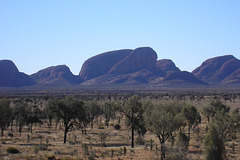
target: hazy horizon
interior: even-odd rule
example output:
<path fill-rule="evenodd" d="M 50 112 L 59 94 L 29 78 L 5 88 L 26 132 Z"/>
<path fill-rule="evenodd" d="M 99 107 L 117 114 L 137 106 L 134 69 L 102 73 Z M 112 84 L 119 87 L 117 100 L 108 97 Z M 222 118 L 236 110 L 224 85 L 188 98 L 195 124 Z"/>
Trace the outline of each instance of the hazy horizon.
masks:
<path fill-rule="evenodd" d="M 69 67 L 73 74 L 78 75 L 83 63 L 89 58 L 98 54 L 114 50 L 125 49 L 133 49 L 147 46 L 152 48 L 158 53 L 158 59 L 171 59 L 181 70 L 185 70 L 190 72 L 201 64 L 205 60 L 213 57 L 227 55 L 232 55 L 239 59 L 240 43 L 240 21 L 239 23 L 240 12 L 239 8 L 240 2 L 235 0 L 231 1 L 191 1 L 187 0 L 179 1 L 141 1 L 137 0 L 129 1 L 99 1 L 95 0 L 87 1 L 59 1 L 55 0 L 51 1 L 32 1 L 28 0 L 20 1 L 15 0 L 11 1 L 0 1 L 0 60 L 5 59 L 12 60 L 17 66 L 20 71 L 30 75 L 47 67 L 65 64 Z"/>

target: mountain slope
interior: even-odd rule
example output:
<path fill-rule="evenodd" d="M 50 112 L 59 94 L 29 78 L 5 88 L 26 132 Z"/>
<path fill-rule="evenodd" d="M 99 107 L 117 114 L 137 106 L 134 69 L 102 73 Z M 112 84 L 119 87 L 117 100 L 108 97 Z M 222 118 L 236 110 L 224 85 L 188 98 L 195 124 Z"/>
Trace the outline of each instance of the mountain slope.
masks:
<path fill-rule="evenodd" d="M 50 85 L 67 85 L 78 84 L 82 82 L 82 81 L 81 77 L 73 75 L 69 68 L 65 65 L 57 65 L 59 66 L 55 66 L 49 67 L 45 69 L 41 70 L 38 72 L 30 76 L 39 84 Z"/>
<path fill-rule="evenodd" d="M 157 54 L 151 47 L 141 47 L 133 50 L 131 49 L 126 49 L 107 52 L 92 57 L 85 61 L 78 76 L 74 75 L 66 65 L 59 65 L 46 68 L 30 76 L 20 72 L 12 61 L 8 60 L 0 60 L 0 87 L 10 87 L 33 86 L 31 85 L 40 86 L 55 86 L 66 87 L 74 85 L 95 85 L 102 86 L 106 85 L 110 86 L 115 85 L 125 85 L 129 86 L 133 85 L 156 86 L 187 86 L 213 84 L 222 85 L 226 86 L 228 84 L 240 84 L 240 60 L 231 55 L 229 55 L 211 58 L 205 61 L 191 73 L 185 71 L 181 71 L 174 63 L 172 60 L 167 59 L 157 60 Z"/>
<path fill-rule="evenodd" d="M 157 55 L 155 51 L 152 48 L 148 47 L 140 47 L 142 48 L 138 48 L 132 51 L 131 54 L 126 57 L 121 61 L 117 63 L 113 66 L 109 72 L 109 74 L 115 75 L 119 75 L 131 73 L 139 71 L 143 69 L 146 69 L 150 71 L 154 71 L 156 68 L 157 59 Z"/>
<path fill-rule="evenodd" d="M 123 50 L 119 50 L 107 52 L 100 54 L 90 58 L 84 62 L 84 63 L 79 74 L 85 82 L 86 81 L 95 78 L 99 77 L 109 72 L 112 67 L 117 63 L 129 55 L 132 51 L 133 50 L 127 49 Z"/>
<path fill-rule="evenodd" d="M 31 78 L 31 77 L 21 72 L 19 72 L 18 68 L 16 66 L 12 61 L 8 60 L 0 60 L 0 87 L 15 87 L 30 86 L 34 84 L 34 82 Z"/>
<path fill-rule="evenodd" d="M 158 60 L 157 63 L 157 67 L 161 70 L 166 74 L 174 72 L 178 72 L 181 70 L 177 67 L 176 66 L 172 60 L 166 59 L 161 59 L 163 60 Z"/>
<path fill-rule="evenodd" d="M 224 56 L 216 57 L 212 58 L 205 61 L 197 68 L 192 72 L 197 78 L 207 83 L 217 83 L 219 84 L 233 81 L 235 73 L 239 68 L 240 70 L 240 60 L 236 59 L 235 57 L 231 55 L 226 55 L 228 56 Z"/>
<path fill-rule="evenodd" d="M 127 56 L 118 62 L 113 65 L 111 63 L 112 67 L 109 71 L 101 76 L 85 81 L 82 85 L 90 85 L 109 84 L 146 84 L 151 80 L 162 74 L 163 76 L 163 71 L 162 71 L 156 66 L 157 60 L 157 55 L 155 51 L 152 48 L 148 47 L 143 47 L 132 50 L 131 49 L 131 53 Z M 101 67 L 98 69 L 102 70 Z M 88 73 L 86 74 L 90 74 L 92 73 Z"/>

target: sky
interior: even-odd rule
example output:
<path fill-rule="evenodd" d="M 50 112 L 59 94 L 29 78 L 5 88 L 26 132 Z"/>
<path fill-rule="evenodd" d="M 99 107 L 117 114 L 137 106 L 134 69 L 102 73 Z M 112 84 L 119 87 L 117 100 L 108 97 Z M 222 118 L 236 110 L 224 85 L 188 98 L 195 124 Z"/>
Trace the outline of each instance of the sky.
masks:
<path fill-rule="evenodd" d="M 170 59 L 182 70 L 191 71 L 200 65 L 204 61 L 209 58 L 225 55 L 233 55 L 240 60 L 240 0 L 67 0 L 43 0 L 39 1 L 29 0 L 0 0 L 0 60 L 4 59 L 8 59 L 14 62 L 20 71 L 30 75 L 42 69 L 52 66 L 66 64 L 74 74 L 78 75 L 84 62 L 89 58 L 98 54 L 109 51 L 123 49 L 133 49 L 147 46 L 153 48 L 157 53 L 159 59 Z"/>

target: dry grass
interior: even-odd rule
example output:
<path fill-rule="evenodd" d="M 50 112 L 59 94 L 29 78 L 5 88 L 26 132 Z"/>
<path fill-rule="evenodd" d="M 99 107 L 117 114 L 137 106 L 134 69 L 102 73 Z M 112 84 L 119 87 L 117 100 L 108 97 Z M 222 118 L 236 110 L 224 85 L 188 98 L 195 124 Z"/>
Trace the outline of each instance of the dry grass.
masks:
<path fill-rule="evenodd" d="M 63 145 L 63 131 L 59 125 L 56 129 L 54 124 L 53 127 L 50 131 L 46 124 L 44 125 L 34 125 L 32 134 L 28 132 L 28 128 L 25 126 L 21 135 L 17 132 L 15 126 L 12 132 L 13 137 L 7 136 L 10 131 L 10 127 L 4 132 L 4 136 L 0 140 L 0 159 L 21 160 L 49 159 L 53 158 L 65 160 L 69 159 L 73 160 L 88 159 L 94 158 L 95 159 L 112 159 L 116 160 L 123 159 L 150 160 L 155 159 L 160 159 L 159 142 L 156 136 L 148 132 L 145 136 L 145 145 L 137 145 L 132 150 L 130 146 L 131 142 L 130 131 L 122 122 L 120 130 L 114 130 L 113 122 L 110 122 L 110 126 L 103 129 L 98 129 L 98 125 L 95 121 L 93 129 L 87 128 L 87 134 L 82 134 L 82 130 L 71 130 L 68 134 L 67 139 L 67 143 Z M 205 129 L 206 125 L 206 120 L 202 115 L 202 123 L 200 126 L 200 132 L 198 133 L 194 130 L 191 131 L 191 139 L 187 156 L 188 159 L 204 160 L 203 149 L 203 140 L 206 133 Z M 240 136 L 239 134 L 237 140 L 226 142 L 226 146 L 227 156 L 229 160 L 240 159 Z M 204 105 L 208 105 L 211 101 L 207 99 L 201 102 L 186 100 L 186 103 L 190 103 L 196 106 L 200 109 Z M 166 142 L 167 150 L 167 154 L 182 154 L 178 150 L 174 150 L 170 140 Z M 11 146 L 17 148 L 21 153 L 13 154 L 7 153 L 6 149 Z M 240 99 L 237 99 L 235 103 L 227 102 L 227 105 L 232 106 L 232 108 L 236 108 L 240 103 Z M 154 141 L 152 152 L 150 149 L 150 138 Z M 126 149 L 126 156 L 124 153 L 124 146 Z"/>

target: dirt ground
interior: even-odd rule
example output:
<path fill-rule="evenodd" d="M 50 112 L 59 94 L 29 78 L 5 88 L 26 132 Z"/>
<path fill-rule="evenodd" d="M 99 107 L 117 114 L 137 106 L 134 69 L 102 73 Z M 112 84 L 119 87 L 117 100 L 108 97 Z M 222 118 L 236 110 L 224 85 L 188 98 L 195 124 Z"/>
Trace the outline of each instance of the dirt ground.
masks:
<path fill-rule="evenodd" d="M 145 160 L 160 159 L 160 147 L 158 139 L 152 134 L 148 132 L 144 137 L 144 142 L 140 143 L 137 139 L 138 135 L 135 135 L 135 147 L 132 149 L 130 145 L 131 141 L 130 131 L 123 123 L 120 130 L 115 130 L 112 123 L 108 128 L 100 129 L 96 123 L 93 129 L 88 128 L 86 134 L 82 134 L 82 130 L 71 130 L 67 136 L 67 143 L 63 145 L 63 131 L 59 125 L 56 129 L 54 125 L 51 130 L 47 126 L 36 124 L 33 128 L 33 133 L 28 132 L 27 126 L 25 126 L 22 133 L 17 132 L 15 126 L 12 131 L 13 137 L 9 136 L 10 128 L 4 132 L 4 136 L 1 137 L 0 150 L 0 159 L 7 160 L 18 160 L 53 159 L 71 160 L 92 159 L 110 159 L 123 160 L 128 159 Z M 203 129 L 198 133 L 192 129 L 191 139 L 187 153 L 180 152 L 179 148 L 172 147 L 172 141 L 170 140 L 166 142 L 167 152 L 167 156 L 174 154 L 176 156 L 183 157 L 187 154 L 187 159 L 204 159 L 203 150 L 203 136 L 205 131 L 204 129 L 206 125 L 204 122 L 199 126 Z M 236 141 L 226 142 L 227 159 L 240 159 L 240 140 L 238 134 L 238 138 Z M 20 151 L 16 154 L 7 153 L 7 147 L 14 147 Z M 152 149 L 150 143 L 151 138 L 153 140 Z"/>
<path fill-rule="evenodd" d="M 142 141 L 138 139 L 138 135 L 135 133 L 135 147 L 131 149 L 131 132 L 122 119 L 121 124 L 121 130 L 115 130 L 113 124 L 117 122 L 110 121 L 109 127 L 105 127 L 103 118 L 97 118 L 94 124 L 93 129 L 87 128 L 86 134 L 83 134 L 81 129 L 71 129 L 67 136 L 67 143 L 63 145 L 63 128 L 60 124 L 56 127 L 54 123 L 51 129 L 48 128 L 47 123 L 43 123 L 43 125 L 37 124 L 33 125 L 33 132 L 29 133 L 28 126 L 24 126 L 23 130 L 21 134 L 18 131 L 18 127 L 17 129 L 14 123 L 12 132 L 10 127 L 4 131 L 4 136 L 0 138 L 0 160 L 39 160 L 52 159 L 73 160 L 90 159 L 123 160 L 127 159 L 144 160 L 149 160 L 160 159 L 160 145 L 159 141 L 155 135 L 149 132 L 146 133 Z M 176 145 L 176 141 L 168 140 L 166 143 L 166 157 L 174 159 L 184 159 L 184 157 L 190 160 L 204 160 L 203 147 L 203 143 L 206 132 L 206 125 L 207 120 L 202 115 L 202 123 L 198 126 L 200 131 L 199 132 L 196 128 L 191 130 L 191 139 L 189 143 L 188 151 L 184 152 Z M 240 136 L 238 133 L 236 141 L 228 141 L 225 143 L 226 153 L 225 159 L 232 160 L 240 159 Z M 211 99 L 202 101 L 204 102 L 185 100 L 186 103 L 190 103 L 199 108 L 210 103 Z M 233 108 L 239 108 L 240 98 L 233 103 L 231 102 L 227 102 L 225 103 Z M 14 154 L 6 152 L 8 147 L 13 147 L 19 150 L 19 153 Z M 187 133 L 187 127 L 184 132 Z M 98 127 L 103 125 L 104 127 Z M 174 134 L 176 137 L 177 133 Z"/>

